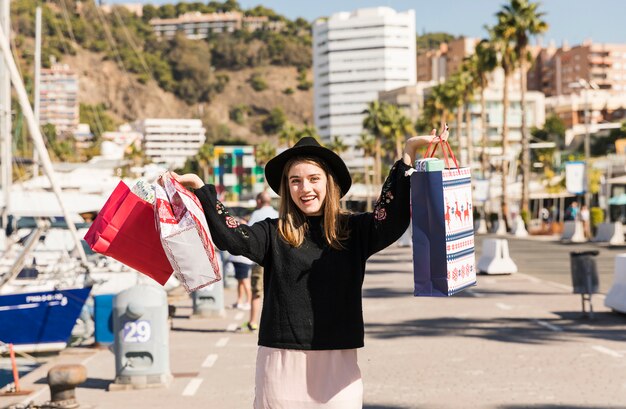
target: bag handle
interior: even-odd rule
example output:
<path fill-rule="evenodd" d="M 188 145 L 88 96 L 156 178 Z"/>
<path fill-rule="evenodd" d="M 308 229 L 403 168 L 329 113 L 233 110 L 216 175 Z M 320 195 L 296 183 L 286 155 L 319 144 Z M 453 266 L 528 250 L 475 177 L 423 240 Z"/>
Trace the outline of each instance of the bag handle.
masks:
<path fill-rule="evenodd" d="M 456 169 L 460 169 L 456 158 L 447 140 L 449 129 L 447 123 L 445 123 L 440 134 L 431 140 L 431 141 L 427 147 L 426 152 L 424 156 L 426 158 L 432 158 L 435 154 L 438 147 L 440 144 L 444 157 L 444 161 L 448 169 L 452 168 L 449 163 L 448 154 L 452 159 L 456 168 Z M 434 129 L 431 135 L 437 132 Z M 433 147 L 431 152 L 431 146 Z M 446 138 L 444 141 L 444 137 Z"/>

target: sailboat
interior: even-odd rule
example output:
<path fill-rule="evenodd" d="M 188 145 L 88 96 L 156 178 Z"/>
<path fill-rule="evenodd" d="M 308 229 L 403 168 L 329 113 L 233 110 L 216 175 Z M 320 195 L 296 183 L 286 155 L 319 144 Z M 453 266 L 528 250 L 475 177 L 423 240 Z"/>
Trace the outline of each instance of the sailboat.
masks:
<path fill-rule="evenodd" d="M 74 326 L 92 289 L 86 253 L 81 243 L 73 217 L 62 199 L 61 191 L 55 177 L 51 162 L 21 78 L 18 71 L 9 45 L 7 24 L 0 23 L 0 46 L 4 62 L 0 79 L 0 105 L 5 107 L 10 106 L 9 84 L 13 84 L 31 136 L 45 175 L 48 177 L 54 196 L 58 202 L 56 216 L 62 216 L 63 221 L 71 233 L 75 244 L 74 248 L 80 261 L 76 262 L 69 259 L 63 260 L 68 265 L 60 264 L 60 260 L 52 260 L 51 267 L 58 272 L 75 272 L 78 267 L 83 273 L 82 279 L 67 283 L 62 280 L 39 281 L 37 287 L 28 284 L 29 274 L 36 278 L 40 273 L 27 267 L 30 254 L 50 226 L 50 216 L 42 213 L 34 214 L 35 227 L 20 246 L 9 246 L 10 239 L 1 235 L 5 245 L 5 251 L 0 262 L 0 341 L 6 344 L 13 343 L 16 350 L 36 352 L 62 349 L 66 346 Z M 12 160 L 9 152 L 11 143 L 2 142 L 2 164 L 5 170 L 3 174 L 4 203 L 5 209 L 9 209 L 11 172 Z M 10 115 L 10 110 L 4 109 L 8 114 L 0 118 L 0 124 L 5 124 L 0 130 L 0 135 L 10 141 Z M 1 4 L 0 16 L 8 20 L 8 0 L 3 0 Z M 3 216 L 4 227 L 7 227 L 6 211 Z M 50 208 L 52 204 L 48 199 L 44 204 Z M 22 285 L 15 285 L 23 278 Z"/>

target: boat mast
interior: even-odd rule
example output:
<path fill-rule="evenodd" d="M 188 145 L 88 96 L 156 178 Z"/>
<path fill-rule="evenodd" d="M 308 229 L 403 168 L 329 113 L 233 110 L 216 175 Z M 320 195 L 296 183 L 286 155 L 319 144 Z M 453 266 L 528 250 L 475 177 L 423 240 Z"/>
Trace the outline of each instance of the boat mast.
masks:
<path fill-rule="evenodd" d="M 1 182 L 4 195 L 4 208 L 1 215 L 3 228 L 7 228 L 8 217 L 10 210 L 10 192 L 12 181 L 12 167 L 11 104 L 10 78 L 8 64 L 0 58 L 0 130 Z M 0 31 L 5 32 L 10 32 L 10 0 L 0 0 Z"/>
<path fill-rule="evenodd" d="M 35 22 L 35 44 L 34 67 L 34 93 L 33 97 L 34 105 L 34 115 L 36 124 L 40 125 L 40 99 L 41 59 L 42 26 L 42 10 L 40 6 L 36 7 Z M 39 176 L 39 156 L 35 148 L 33 151 L 33 177 Z"/>
<path fill-rule="evenodd" d="M 78 235 L 76 227 L 69 214 L 61 198 L 61 191 L 57 182 L 48 153 L 46 149 L 39 125 L 36 123 L 34 114 L 31 106 L 22 80 L 17 69 L 11 50 L 8 37 L 5 33 L 10 31 L 0 30 L 0 47 L 10 75 L 10 80 L 15 88 L 20 106 L 27 123 L 35 148 L 39 154 L 43 170 L 50 182 L 53 191 L 58 200 L 59 204 L 75 243 L 76 248 L 82 261 L 85 266 L 87 265 L 87 260 L 85 252 Z M 8 3 L 10 0 L 0 0 L 4 3 Z M 6 75 L 1 78 L 7 77 Z"/>

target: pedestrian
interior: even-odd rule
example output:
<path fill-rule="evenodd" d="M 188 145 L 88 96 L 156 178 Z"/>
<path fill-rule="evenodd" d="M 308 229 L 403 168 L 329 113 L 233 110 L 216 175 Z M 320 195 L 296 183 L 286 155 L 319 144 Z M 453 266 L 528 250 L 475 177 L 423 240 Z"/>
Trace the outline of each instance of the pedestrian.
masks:
<path fill-rule="evenodd" d="M 279 217 L 257 222 L 250 226 L 238 224 L 216 197 L 215 185 L 205 185 L 196 174 L 172 175 L 180 183 L 194 189 L 203 207 L 211 233 L 217 247 L 235 254 L 242 254 L 264 267 L 265 299 L 260 323 L 255 382 L 254 408 L 336 408 L 349 409 L 362 407 L 363 387 L 357 360 L 357 349 L 364 346 L 364 327 L 361 296 L 366 262 L 370 256 L 395 242 L 407 229 L 410 218 L 410 179 L 407 174 L 414 159 L 417 148 L 428 144 L 435 136 L 415 136 L 406 141 L 403 157 L 392 166 L 372 213 L 348 214 L 341 209 L 340 198 L 347 193 L 352 183 L 350 173 L 340 156 L 321 146 L 313 137 L 304 137 L 293 146 L 270 160 L 265 167 L 266 181 L 280 197 Z"/>
<path fill-rule="evenodd" d="M 243 324 L 238 331 L 243 331 L 256 332 L 258 329 L 259 319 L 259 315 L 261 308 L 261 298 L 263 294 L 263 267 L 257 263 L 253 263 L 251 271 L 251 293 L 252 297 L 249 321 Z M 263 191 L 256 196 L 256 208 L 252 213 L 248 221 L 248 225 L 252 225 L 257 222 L 268 219 L 277 219 L 279 215 L 277 211 L 271 206 L 271 197 L 268 191 Z"/>
<path fill-rule="evenodd" d="M 580 210 L 580 220 L 582 221 L 584 234 L 587 239 L 591 239 L 590 218 L 590 213 L 589 209 L 587 205 L 583 205 Z"/>
<path fill-rule="evenodd" d="M 253 263 L 251 260 L 241 255 L 231 255 L 228 260 L 234 266 L 235 278 L 237 281 L 237 301 L 233 306 L 233 308 L 247 311 L 251 309 L 252 295 L 250 274 Z"/>
<path fill-rule="evenodd" d="M 573 221 L 578 220 L 579 214 L 578 202 L 577 201 L 573 201 L 568 207 L 566 210 L 565 215 L 565 220 L 569 221 Z"/>

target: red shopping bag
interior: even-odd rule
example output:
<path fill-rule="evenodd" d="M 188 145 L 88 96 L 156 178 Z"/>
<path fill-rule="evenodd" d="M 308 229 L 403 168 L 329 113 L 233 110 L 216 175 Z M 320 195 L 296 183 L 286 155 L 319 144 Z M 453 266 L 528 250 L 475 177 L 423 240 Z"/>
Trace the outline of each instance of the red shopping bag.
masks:
<path fill-rule="evenodd" d="M 153 206 L 132 193 L 126 184 L 120 181 L 91 226 L 84 238 L 93 251 L 109 256 L 142 273 L 152 278 L 163 286 L 171 275 L 173 270 L 161 244 L 160 237 L 156 229 Z"/>

